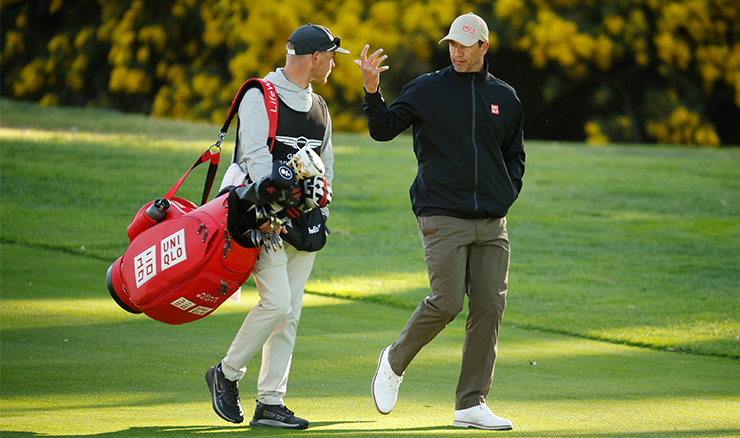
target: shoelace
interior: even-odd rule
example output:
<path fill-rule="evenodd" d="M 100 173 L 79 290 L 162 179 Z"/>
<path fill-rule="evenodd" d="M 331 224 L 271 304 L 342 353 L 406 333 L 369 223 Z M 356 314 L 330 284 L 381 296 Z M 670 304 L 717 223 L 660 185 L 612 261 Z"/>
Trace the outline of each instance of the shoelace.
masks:
<path fill-rule="evenodd" d="M 294 416 L 294 412 L 289 409 L 284 405 L 282 405 L 278 408 L 280 409 L 287 414 L 285 415 L 287 416 Z"/>
<path fill-rule="evenodd" d="M 237 382 L 231 381 L 227 379 L 224 379 L 224 385 L 225 395 L 229 400 L 233 402 L 233 404 L 238 404 L 239 400 L 239 391 L 238 387 Z"/>
<path fill-rule="evenodd" d="M 404 376 L 398 376 L 391 370 L 383 370 L 384 375 L 385 373 L 385 378 L 381 380 L 384 383 L 390 388 L 396 390 L 402 381 Z"/>

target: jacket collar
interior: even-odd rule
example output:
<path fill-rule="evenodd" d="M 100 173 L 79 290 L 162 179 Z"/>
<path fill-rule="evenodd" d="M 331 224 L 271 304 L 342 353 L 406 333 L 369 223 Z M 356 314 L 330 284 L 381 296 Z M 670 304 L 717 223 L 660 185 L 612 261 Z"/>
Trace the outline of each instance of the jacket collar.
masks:
<path fill-rule="evenodd" d="M 468 73 L 458 73 L 451 64 L 448 68 L 451 73 L 455 78 L 455 80 L 467 83 L 469 83 L 473 75 L 475 82 L 483 82 L 487 80 L 488 76 L 489 62 L 484 56 L 484 62 L 483 67 L 480 71 L 476 72 Z"/>

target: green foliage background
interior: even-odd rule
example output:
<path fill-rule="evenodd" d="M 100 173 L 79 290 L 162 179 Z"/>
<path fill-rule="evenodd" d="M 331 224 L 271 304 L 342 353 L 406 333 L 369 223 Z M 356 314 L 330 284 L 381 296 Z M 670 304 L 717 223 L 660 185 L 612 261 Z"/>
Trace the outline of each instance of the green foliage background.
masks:
<path fill-rule="evenodd" d="M 386 49 L 391 69 L 383 75 L 382 84 L 389 101 L 411 77 L 449 65 L 447 51 L 436 43 L 457 15 L 474 10 L 489 23 L 492 44 L 489 56 L 492 73 L 515 86 L 527 112 L 525 130 L 529 138 L 582 141 L 593 143 L 624 142 L 718 145 L 740 143 L 740 4 L 735 0 L 496 0 L 398 0 L 394 1 L 342 0 L 331 2 L 231 0 L 42 0 L 34 1 L 4 0 L 0 1 L 2 95 L 49 105 L 97 106 L 173 118 L 222 122 L 235 92 L 246 78 L 264 75 L 284 63 L 286 38 L 297 27 L 308 22 L 328 25 L 353 55 L 338 58 L 338 65 L 329 84 L 316 88 L 329 102 L 337 131 L 363 131 L 365 123 L 361 110 L 362 86 L 359 72 L 352 62 L 365 44 Z"/>

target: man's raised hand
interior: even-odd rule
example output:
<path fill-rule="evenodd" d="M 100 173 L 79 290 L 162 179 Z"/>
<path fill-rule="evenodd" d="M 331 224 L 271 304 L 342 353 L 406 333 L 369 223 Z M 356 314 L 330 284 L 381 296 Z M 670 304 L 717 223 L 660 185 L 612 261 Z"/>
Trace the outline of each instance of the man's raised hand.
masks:
<path fill-rule="evenodd" d="M 366 44 L 361 53 L 360 59 L 354 61 L 362 71 L 365 90 L 369 93 L 373 93 L 377 92 L 379 85 L 379 77 L 381 72 L 387 70 L 389 66 L 379 66 L 387 57 L 387 55 L 382 55 L 383 49 L 379 49 L 372 54 L 368 59 L 367 54 L 370 46 Z"/>

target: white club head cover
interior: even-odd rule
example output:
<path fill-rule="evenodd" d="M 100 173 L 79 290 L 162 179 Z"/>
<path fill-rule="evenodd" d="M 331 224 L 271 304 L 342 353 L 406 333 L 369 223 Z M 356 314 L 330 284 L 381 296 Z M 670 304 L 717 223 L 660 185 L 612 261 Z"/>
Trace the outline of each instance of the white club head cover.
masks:
<path fill-rule="evenodd" d="M 301 149 L 289 160 L 287 164 L 297 175 L 297 180 L 301 180 L 315 176 L 324 175 L 325 169 L 322 159 L 309 147 L 307 146 Z"/>
<path fill-rule="evenodd" d="M 322 176 L 308 178 L 302 181 L 303 189 L 303 201 L 308 210 L 317 207 L 324 208 L 332 201 L 332 190 L 327 180 Z"/>

